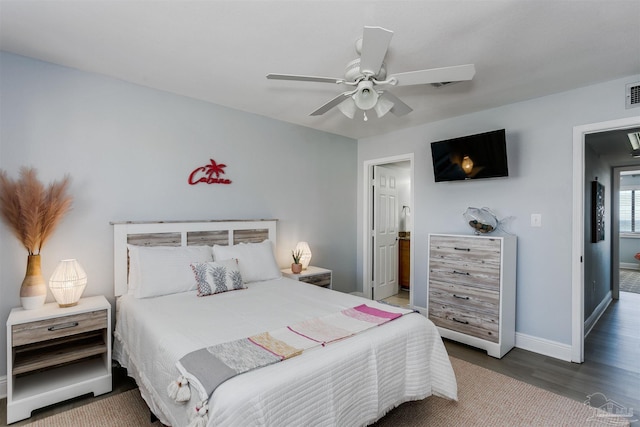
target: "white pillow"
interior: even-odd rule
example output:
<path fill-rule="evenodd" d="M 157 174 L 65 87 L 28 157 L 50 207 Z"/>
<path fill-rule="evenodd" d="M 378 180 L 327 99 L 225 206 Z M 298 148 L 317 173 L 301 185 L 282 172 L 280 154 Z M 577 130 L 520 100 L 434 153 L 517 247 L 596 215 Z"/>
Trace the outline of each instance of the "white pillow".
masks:
<path fill-rule="evenodd" d="M 245 283 L 267 280 L 276 279 L 281 277 L 281 273 L 275 260 L 273 252 L 273 246 L 271 241 L 267 240 L 260 243 L 242 243 L 230 246 L 213 245 L 213 253 L 215 261 L 231 259 L 237 259 L 240 272 Z"/>
<path fill-rule="evenodd" d="M 190 264 L 196 262 L 205 262 L 212 261 L 211 246 L 151 247 L 128 245 L 130 265 L 129 270 L 129 293 L 133 293 L 136 298 L 144 298 L 188 291 L 196 289 L 196 283 Z"/>
<path fill-rule="evenodd" d="M 201 297 L 234 290 L 246 289 L 243 282 L 239 269 L 237 260 L 233 259 L 201 263 L 192 263 L 191 265 L 197 284 L 198 296 Z"/>

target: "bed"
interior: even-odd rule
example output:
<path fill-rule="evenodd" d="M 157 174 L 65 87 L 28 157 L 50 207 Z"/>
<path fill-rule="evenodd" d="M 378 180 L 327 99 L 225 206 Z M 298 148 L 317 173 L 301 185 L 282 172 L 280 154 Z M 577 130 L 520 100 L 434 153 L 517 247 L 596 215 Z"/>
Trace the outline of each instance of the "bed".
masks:
<path fill-rule="evenodd" d="M 363 304 L 372 307 L 393 310 L 390 306 L 355 296 L 292 280 L 273 273 L 273 248 L 276 243 L 276 220 L 208 221 L 198 222 L 114 223 L 114 289 L 116 297 L 116 329 L 114 335 L 114 357 L 136 381 L 149 408 L 165 425 L 186 426 L 192 423 L 200 398 L 195 391 L 187 402 L 177 402 L 168 395 L 167 387 L 181 375 L 175 363 L 189 353 L 208 346 L 220 344 L 331 314 Z M 279 426 L 292 425 L 325 426 L 358 426 L 371 424 L 402 403 L 434 395 L 457 400 L 457 388 L 454 374 L 442 341 L 434 325 L 420 313 L 408 313 L 397 319 L 330 344 L 312 348 L 295 357 L 238 375 L 222 383 L 205 403 L 207 426 Z M 178 282 L 180 277 L 171 275 L 171 267 L 183 263 L 166 258 L 176 251 L 200 251 L 204 246 L 221 258 L 221 254 L 240 254 L 235 258 L 246 284 L 240 289 L 200 297 L 202 285 L 172 289 L 169 283 Z"/>

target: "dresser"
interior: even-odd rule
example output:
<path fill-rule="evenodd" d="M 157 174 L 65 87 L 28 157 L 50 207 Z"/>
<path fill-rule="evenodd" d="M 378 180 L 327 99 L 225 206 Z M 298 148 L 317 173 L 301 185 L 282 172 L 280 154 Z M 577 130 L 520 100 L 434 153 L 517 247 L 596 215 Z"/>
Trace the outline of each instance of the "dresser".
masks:
<path fill-rule="evenodd" d="M 438 234 L 430 234 L 429 238 L 428 273 L 428 306 L 429 318 L 439 329 L 441 336 L 485 350 L 491 356 L 501 359 L 515 344 L 516 266 L 517 238 L 514 236 L 485 236 Z"/>

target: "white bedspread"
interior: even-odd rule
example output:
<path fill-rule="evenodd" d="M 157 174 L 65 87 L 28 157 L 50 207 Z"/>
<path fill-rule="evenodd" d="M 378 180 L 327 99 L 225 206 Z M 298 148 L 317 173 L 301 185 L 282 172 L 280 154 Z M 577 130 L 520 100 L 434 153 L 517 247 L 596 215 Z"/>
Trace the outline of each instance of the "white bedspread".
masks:
<path fill-rule="evenodd" d="M 294 358 L 237 376 L 219 386 L 209 401 L 209 426 L 361 426 L 374 422 L 391 409 L 406 401 L 423 399 L 431 394 L 457 400 L 457 388 L 454 374 L 444 346 L 435 326 L 423 316 L 417 313 L 408 315 L 345 340 L 312 350 Z M 375 306 L 375 302 L 281 277 L 276 280 L 249 284 L 249 288 L 200 298 L 192 292 L 138 300 L 129 295 L 119 298 L 117 308 L 114 356 L 137 381 L 144 399 L 163 423 L 178 427 L 188 424 L 188 410 L 196 404 L 196 393 L 187 404 L 176 404 L 166 393 L 167 384 L 180 375 L 174 363 L 189 351 L 275 329 L 306 319 L 333 313 L 365 302 Z"/>

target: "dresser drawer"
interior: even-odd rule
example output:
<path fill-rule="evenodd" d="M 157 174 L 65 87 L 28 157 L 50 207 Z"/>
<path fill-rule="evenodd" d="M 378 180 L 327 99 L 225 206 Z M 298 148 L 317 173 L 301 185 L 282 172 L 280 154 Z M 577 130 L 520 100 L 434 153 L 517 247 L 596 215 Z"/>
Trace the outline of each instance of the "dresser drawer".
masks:
<path fill-rule="evenodd" d="M 430 248 L 429 269 L 429 282 L 435 281 L 465 285 L 498 291 L 500 286 L 500 241 L 492 239 L 484 239 L 453 236 L 432 236 Z"/>
<path fill-rule="evenodd" d="M 498 265 L 500 264 L 500 257 L 501 243 L 498 239 L 484 238 L 471 238 L 459 236 L 431 236 L 430 259 L 446 259 L 456 262 L 479 263 Z"/>
<path fill-rule="evenodd" d="M 331 283 L 332 274 L 330 272 L 328 273 L 316 274 L 305 277 L 300 279 L 300 281 L 311 284 L 324 287 L 330 285 Z"/>
<path fill-rule="evenodd" d="M 499 296 L 499 292 L 451 283 L 436 282 L 432 281 L 429 288 L 429 301 L 439 304 L 460 306 L 466 310 L 483 312 L 497 319 L 499 315 L 499 307 L 500 301 Z"/>
<path fill-rule="evenodd" d="M 13 347 L 75 335 L 85 332 L 108 328 L 107 321 L 107 310 L 98 310 L 95 311 L 66 316 L 56 317 L 56 318 L 13 325 L 12 328 L 12 345 Z"/>
<path fill-rule="evenodd" d="M 500 271 L 499 266 L 488 269 L 481 266 L 475 267 L 468 267 L 463 265 L 443 264 L 439 262 L 430 262 L 429 267 L 429 280 L 430 284 L 433 282 L 450 283 L 489 290 L 499 292 L 500 284 Z"/>
<path fill-rule="evenodd" d="M 492 342 L 497 343 L 499 339 L 499 325 L 497 317 L 484 313 L 471 311 L 461 306 L 443 304 L 432 301 L 429 306 L 429 319 L 437 326 Z"/>

